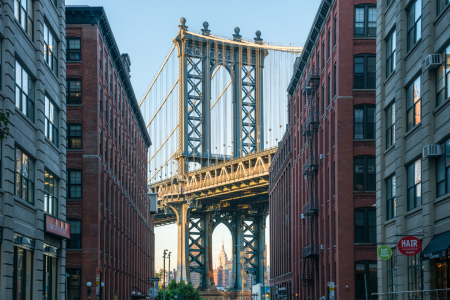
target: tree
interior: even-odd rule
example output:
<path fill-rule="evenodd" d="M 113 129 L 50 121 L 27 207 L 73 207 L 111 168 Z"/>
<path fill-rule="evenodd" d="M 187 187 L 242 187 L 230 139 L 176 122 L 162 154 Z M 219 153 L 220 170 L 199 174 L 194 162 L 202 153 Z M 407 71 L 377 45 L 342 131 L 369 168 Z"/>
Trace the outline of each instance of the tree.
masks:
<path fill-rule="evenodd" d="M 164 280 L 164 269 L 162 268 L 160 268 L 159 272 L 155 272 L 154 276 L 159 278 L 159 283 L 162 284 Z"/>
<path fill-rule="evenodd" d="M 166 300 L 204 300 L 200 295 L 199 291 L 190 284 L 185 283 L 187 282 L 181 281 L 178 283 L 173 279 L 169 284 L 166 290 L 165 297 Z M 162 300 L 163 298 L 163 291 L 161 288 L 158 292 L 157 299 Z M 177 298 L 174 297 L 177 296 Z"/>
<path fill-rule="evenodd" d="M 5 113 L 1 108 L 0 110 L 0 140 L 4 139 L 5 137 L 6 139 L 9 134 L 9 126 L 8 128 L 9 120 L 9 116 L 10 116 L 9 112 L 7 112 Z"/>

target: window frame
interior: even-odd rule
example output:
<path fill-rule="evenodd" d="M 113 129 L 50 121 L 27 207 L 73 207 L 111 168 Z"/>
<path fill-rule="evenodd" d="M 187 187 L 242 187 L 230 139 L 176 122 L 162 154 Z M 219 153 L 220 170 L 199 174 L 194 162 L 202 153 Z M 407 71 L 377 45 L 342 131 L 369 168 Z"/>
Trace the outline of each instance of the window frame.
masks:
<path fill-rule="evenodd" d="M 66 141 L 67 141 L 66 145 L 67 149 L 76 150 L 81 150 L 82 148 L 82 124 L 76 123 L 68 123 L 67 126 L 67 136 Z M 71 132 L 72 126 L 80 126 L 80 135 L 72 135 Z M 79 143 L 80 146 L 78 147 L 74 146 L 73 140 L 76 138 L 79 138 L 80 142 Z"/>
<path fill-rule="evenodd" d="M 442 146 L 443 154 L 436 159 L 436 197 L 440 197 L 449 193 L 450 193 L 450 138 L 444 142 Z M 441 188 L 444 191 L 440 192 Z"/>
<path fill-rule="evenodd" d="M 69 105 L 81 105 L 82 103 L 82 83 L 81 79 L 70 78 L 66 80 L 67 85 L 66 86 L 66 104 Z M 72 83 L 76 83 L 79 82 L 79 91 L 76 89 L 72 89 L 71 85 Z M 72 99 L 71 93 L 79 94 L 79 97 L 76 97 L 76 96 L 73 98 L 77 99 L 79 98 L 79 101 L 70 100 Z"/>
<path fill-rule="evenodd" d="M 337 42 L 337 14 L 335 14 L 334 19 L 334 46 L 336 46 Z"/>
<path fill-rule="evenodd" d="M 44 22 L 44 60 L 52 72 L 56 75 L 58 75 L 58 41 L 53 33 L 53 32 L 46 22 Z"/>
<path fill-rule="evenodd" d="M 81 269 L 79 269 L 67 268 L 66 271 L 68 279 L 68 290 L 67 288 L 68 295 L 68 299 L 81 299 L 81 279 L 82 281 L 81 274 Z M 78 277 L 77 278 L 76 282 L 79 284 L 71 284 L 76 280 L 73 280 L 74 277 Z M 76 296 L 75 294 L 73 298 L 70 296 L 72 295 L 75 290 Z"/>
<path fill-rule="evenodd" d="M 333 98 L 335 98 L 337 94 L 337 63 L 336 61 L 334 65 L 333 82 Z"/>
<path fill-rule="evenodd" d="M 43 260 L 43 276 L 42 282 L 43 286 L 47 293 L 47 296 L 42 297 L 47 300 L 57 300 L 58 290 L 58 264 L 58 260 L 55 256 L 45 255 L 44 253 Z M 47 277 L 52 278 L 51 279 L 50 282 L 47 282 Z M 49 274 L 48 276 L 44 276 L 44 275 Z"/>
<path fill-rule="evenodd" d="M 34 95 L 34 82 L 29 74 L 17 59 L 15 61 L 15 99 L 16 107 L 27 117 L 34 123 L 34 119 L 35 111 L 34 113 L 35 106 L 34 99 L 33 101 Z M 20 85 L 18 84 L 19 76 L 20 72 Z M 27 82 L 25 87 L 24 84 L 25 80 Z M 26 93 L 24 89 L 29 89 Z"/>
<path fill-rule="evenodd" d="M 414 0 L 410 6 L 408 7 L 406 11 L 407 15 L 407 51 L 410 51 L 417 43 L 421 38 L 422 5 L 422 0 Z M 420 10 L 420 15 L 418 16 L 416 15 L 416 11 L 419 6 Z M 411 15 L 411 10 L 413 15 L 414 19 L 410 19 Z M 413 34 L 413 39 L 411 39 L 411 34 Z"/>
<path fill-rule="evenodd" d="M 422 205 L 421 181 L 422 173 L 422 159 L 420 158 L 415 160 L 407 166 L 407 210 L 409 211 L 418 207 Z M 417 178 L 418 173 L 420 173 L 420 179 Z M 416 170 L 417 166 L 420 170 Z M 420 193 L 420 197 L 416 194 Z M 412 179 L 411 176 L 415 176 Z M 420 204 L 418 203 L 420 199 Z"/>
<path fill-rule="evenodd" d="M 353 139 L 356 140 L 375 140 L 376 138 L 376 106 L 372 104 L 360 104 L 354 106 L 354 116 L 353 114 L 354 119 L 353 126 L 354 130 Z M 373 109 L 374 114 L 373 117 L 373 136 L 371 137 L 369 136 L 368 129 L 371 123 L 369 123 L 369 109 Z M 356 111 L 357 109 L 361 109 L 363 110 L 362 119 L 362 123 L 356 121 L 357 117 L 356 116 Z M 359 124 L 363 125 L 362 126 L 363 131 L 362 133 L 362 137 L 357 137 L 357 129 L 356 129 Z"/>
<path fill-rule="evenodd" d="M 366 300 L 365 295 L 363 299 L 363 297 L 358 297 L 360 296 L 357 292 L 358 287 L 363 289 L 364 291 L 366 284 L 365 286 L 364 280 L 358 280 L 357 271 L 357 265 L 364 265 L 364 274 L 366 275 L 368 286 L 367 284 L 368 292 L 370 294 L 374 292 L 376 293 L 378 291 L 377 286 L 377 261 L 366 260 L 362 260 L 360 261 L 355 261 L 354 269 L 355 275 L 355 295 L 354 299 L 357 300 Z M 373 279 L 370 278 L 370 265 L 375 265 L 375 278 Z M 371 288 L 374 288 L 375 286 L 375 291 L 372 291 Z"/>
<path fill-rule="evenodd" d="M 81 38 L 79 37 L 72 37 L 68 36 L 70 37 L 66 37 L 67 48 L 66 53 L 66 61 L 69 62 L 71 61 L 78 62 L 82 60 L 81 53 Z M 70 48 L 70 41 L 78 41 L 79 43 L 79 48 L 77 49 Z M 72 59 L 71 56 L 72 53 L 80 55 L 78 59 Z"/>
<path fill-rule="evenodd" d="M 323 47 L 322 52 L 322 70 L 325 70 L 326 61 L 325 60 L 325 52 L 326 54 L 325 50 L 326 52 L 325 47 L 325 39 L 323 42 L 322 49 Z"/>
<path fill-rule="evenodd" d="M 386 179 L 386 221 L 390 220 L 396 217 L 396 179 L 395 174 Z"/>
<path fill-rule="evenodd" d="M 14 195 L 33 205 L 34 205 L 35 193 L 34 188 L 35 188 L 34 184 L 35 178 L 35 162 L 33 158 L 32 158 L 20 148 L 16 146 L 15 149 L 15 169 L 14 173 L 15 177 L 14 184 Z M 24 160 L 28 162 L 26 173 L 28 174 L 28 178 L 24 176 L 24 170 L 21 171 L 20 175 L 17 170 L 22 169 Z M 17 164 L 19 160 L 17 157 L 18 152 L 21 154 L 20 163 L 20 168 Z M 26 185 L 26 194 L 25 198 L 22 197 L 24 192 L 22 188 Z M 20 176 L 20 189 L 18 192 L 18 176 Z"/>
<path fill-rule="evenodd" d="M 26 33 L 31 40 L 34 41 L 34 22 L 33 18 L 34 8 L 34 1 L 26 0 L 14 0 L 14 12 L 15 18 L 19 24 L 20 26 Z M 23 23 L 23 17 L 25 17 L 21 14 L 24 13 L 26 18 L 26 24 Z M 25 3 L 26 7 L 22 7 L 22 3 Z M 31 12 L 30 14 L 29 4 L 31 4 Z M 25 8 L 25 10 L 22 9 Z M 19 11 L 16 10 L 19 9 Z"/>
<path fill-rule="evenodd" d="M 19 277 L 21 282 L 20 287 L 22 290 L 21 292 L 22 296 L 20 300 L 29 300 L 33 299 L 33 290 L 34 258 L 34 250 L 14 244 L 13 251 L 13 280 L 14 282 L 12 291 L 13 295 L 13 299 L 19 299 L 19 296 L 17 295 L 18 279 Z M 23 251 L 22 268 L 22 274 L 18 274 L 18 273 L 19 251 Z M 29 297 L 27 297 L 26 288 L 27 277 L 28 277 L 29 287 Z M 30 262 L 31 266 L 29 268 L 28 263 Z"/>
<path fill-rule="evenodd" d="M 70 224 L 70 233 L 71 239 L 67 243 L 66 249 L 69 250 L 81 250 L 82 248 L 82 219 L 68 219 L 68 223 Z M 76 239 L 76 245 L 72 245 L 75 247 L 72 247 L 71 242 L 74 243 Z M 79 232 L 72 232 L 76 230 L 77 228 Z M 78 227 L 73 225 L 78 225 L 76 224 L 80 225 Z"/>
<path fill-rule="evenodd" d="M 49 141 L 55 145 L 57 147 L 58 147 L 58 143 L 59 121 L 59 110 L 58 108 L 50 98 L 46 95 L 44 95 L 45 109 L 45 114 L 44 112 L 45 120 L 45 135 Z M 52 118 L 52 113 L 53 115 L 53 120 L 51 120 Z"/>
<path fill-rule="evenodd" d="M 394 247 L 392 250 L 392 254 L 391 258 L 387 260 L 387 265 L 386 270 L 387 274 L 386 279 L 387 277 L 387 292 L 390 293 L 394 293 L 398 292 L 397 273 L 397 255 L 396 250 Z M 395 300 L 398 298 L 397 294 L 388 294 L 388 300 Z"/>
<path fill-rule="evenodd" d="M 354 175 L 354 192 L 375 192 L 376 190 L 376 157 L 371 155 L 362 155 L 360 156 L 354 156 L 353 177 Z M 363 162 L 363 169 L 362 173 L 357 173 L 356 168 L 356 160 L 357 160 L 362 158 Z M 357 185 L 357 176 L 363 176 L 363 188 L 358 190 Z M 369 173 L 368 169 L 369 167 L 370 160 L 373 160 L 373 165 L 374 169 L 373 173 Z M 373 181 L 371 184 L 370 181 L 369 176 L 374 176 Z"/>
<path fill-rule="evenodd" d="M 407 132 L 414 128 L 418 124 L 421 122 L 421 75 L 416 76 L 406 88 L 406 102 L 407 114 L 406 118 L 407 122 Z M 414 90 L 418 90 L 419 96 L 416 98 L 414 95 Z M 410 102 L 411 95 L 412 97 L 412 103 Z M 408 119 L 411 117 L 412 118 L 412 122 Z M 418 87 L 416 89 L 413 87 Z M 416 109 L 419 108 L 419 111 Z"/>
<path fill-rule="evenodd" d="M 58 194 L 58 179 L 52 172 L 45 168 L 44 173 L 44 212 L 54 217 L 58 217 L 59 208 L 58 197 L 57 192 Z M 53 188 L 49 188 L 51 185 L 50 181 L 53 181 Z"/>
<path fill-rule="evenodd" d="M 82 199 L 82 191 L 83 193 L 82 186 L 83 188 L 82 181 L 82 170 L 80 169 L 71 169 L 67 170 L 67 200 L 77 200 Z M 71 189 L 73 186 L 78 187 L 79 187 L 79 196 L 81 197 L 75 197 L 72 193 Z M 75 172 L 80 173 L 79 180 L 81 181 L 78 183 L 73 183 L 71 182 L 73 178 L 73 177 L 77 179 L 78 179 L 78 176 L 75 177 L 73 173 Z M 78 193 L 78 191 L 77 191 L 73 193 Z"/>
<path fill-rule="evenodd" d="M 372 54 L 359 54 L 354 56 L 354 69 L 353 76 L 354 82 L 353 87 L 358 90 L 368 89 L 372 90 L 376 88 L 376 55 Z M 363 72 L 356 73 L 357 69 L 356 67 L 357 63 L 357 59 L 361 59 L 362 57 Z M 374 63 L 372 72 L 369 71 L 370 65 L 368 60 L 373 59 Z M 357 76 L 362 76 L 363 86 L 356 85 L 361 80 L 357 80 Z M 371 75 L 372 73 L 373 79 L 371 82 Z M 362 75 L 356 75 L 361 73 Z"/>
<path fill-rule="evenodd" d="M 374 4 L 358 4 L 360 5 L 355 5 L 354 10 L 354 27 L 353 25 L 354 33 L 354 37 L 363 37 L 376 38 L 376 5 Z M 364 10 L 364 14 L 363 15 L 364 19 L 361 23 L 361 21 L 357 21 L 357 10 L 359 9 L 363 9 Z M 370 12 L 370 8 L 375 9 L 375 22 L 373 21 L 369 21 Z M 356 24 L 362 24 L 363 32 L 362 34 L 357 34 L 357 28 Z M 374 28 L 375 32 L 372 36 L 369 32 L 369 28 Z M 375 23 L 375 26 L 370 27 L 368 23 Z"/>
<path fill-rule="evenodd" d="M 331 105 L 331 95 L 330 97 L 331 91 L 330 93 L 331 87 L 330 88 L 331 82 L 331 74 L 328 74 L 327 83 L 327 103 L 329 108 Z"/>
<path fill-rule="evenodd" d="M 393 145 L 395 142 L 395 101 L 394 101 L 385 109 L 386 117 L 386 149 Z"/>
<path fill-rule="evenodd" d="M 328 42 L 327 40 L 328 44 L 328 61 L 331 57 L 331 26 L 328 30 Z"/>
<path fill-rule="evenodd" d="M 395 71 L 396 65 L 396 29 L 395 29 L 390 33 L 388 34 L 385 40 L 386 46 L 386 78 L 387 78 Z"/>
<path fill-rule="evenodd" d="M 450 0 L 438 0 L 437 3 L 437 15 L 441 15 L 439 14 L 444 11 L 446 7 L 450 2 Z"/>
<path fill-rule="evenodd" d="M 417 255 L 407 257 L 407 266 L 408 270 L 407 274 L 408 280 L 408 291 L 422 291 L 424 286 L 423 282 L 424 274 L 423 267 L 423 263 L 420 258 L 420 253 L 416 254 Z M 423 298 L 423 292 L 417 292 L 409 295 L 415 299 Z M 412 276 L 416 279 L 419 278 L 419 282 L 411 282 Z"/>
<path fill-rule="evenodd" d="M 354 233 L 355 231 L 354 242 L 356 244 L 376 244 L 377 240 L 376 231 L 376 209 L 372 207 L 363 207 L 359 208 L 354 208 Z M 357 213 L 362 213 L 364 217 L 363 218 L 364 225 L 360 226 L 356 224 L 356 217 Z M 357 228 L 362 228 L 363 234 L 358 234 Z M 370 223 L 371 216 L 374 223 L 372 226 Z"/>
<path fill-rule="evenodd" d="M 450 45 L 448 45 L 441 54 L 443 63 L 437 68 L 436 73 L 436 107 L 443 103 L 450 98 Z M 442 71 L 442 77 L 439 77 Z M 440 87 L 440 82 L 442 87 Z"/>

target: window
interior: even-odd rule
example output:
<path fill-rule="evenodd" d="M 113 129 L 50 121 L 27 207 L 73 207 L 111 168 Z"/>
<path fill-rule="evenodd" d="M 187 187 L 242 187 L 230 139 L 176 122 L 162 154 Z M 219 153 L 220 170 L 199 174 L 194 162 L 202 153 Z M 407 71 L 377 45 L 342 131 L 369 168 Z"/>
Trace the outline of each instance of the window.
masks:
<path fill-rule="evenodd" d="M 57 216 L 58 212 L 58 208 L 57 189 L 57 181 L 54 175 L 48 171 L 46 169 L 44 172 L 45 177 L 44 196 L 44 208 L 45 212 L 51 215 L 56 216 Z"/>
<path fill-rule="evenodd" d="M 48 139 L 55 145 L 57 146 L 58 140 L 58 122 L 59 114 L 58 110 L 53 103 L 49 100 L 47 96 L 44 96 L 45 102 L 45 134 Z"/>
<path fill-rule="evenodd" d="M 329 28 L 328 33 L 328 42 L 327 40 L 328 44 L 328 59 L 330 59 L 331 53 L 331 28 Z"/>
<path fill-rule="evenodd" d="M 322 68 L 325 69 L 325 52 L 326 54 L 325 49 L 325 42 L 324 40 L 322 47 L 323 45 L 322 50 Z"/>
<path fill-rule="evenodd" d="M 109 72 L 110 78 L 109 83 L 110 87 L 110 91 L 112 94 L 113 90 L 113 76 L 111 71 Z"/>
<path fill-rule="evenodd" d="M 393 0 L 387 0 L 386 3 L 386 7 L 390 7 L 389 6 L 392 1 Z"/>
<path fill-rule="evenodd" d="M 70 228 L 70 240 L 68 240 L 66 249 L 81 249 L 81 220 L 69 220 Z"/>
<path fill-rule="evenodd" d="M 81 91 L 81 80 L 67 80 L 66 103 L 69 104 L 82 104 Z"/>
<path fill-rule="evenodd" d="M 67 179 L 68 186 L 67 191 L 68 193 L 67 198 L 70 199 L 81 199 L 82 197 L 82 171 L 80 170 L 69 170 L 68 173 L 68 181 Z"/>
<path fill-rule="evenodd" d="M 102 48 L 99 44 L 99 69 L 101 72 L 102 68 Z"/>
<path fill-rule="evenodd" d="M 392 145 L 395 143 L 395 102 L 393 102 L 386 110 L 386 148 L 390 147 Z"/>
<path fill-rule="evenodd" d="M 33 38 L 33 1 L 29 0 L 15 0 L 14 3 L 14 11 L 16 20 L 20 23 L 21 26 L 32 40 Z"/>
<path fill-rule="evenodd" d="M 407 182 L 408 196 L 407 194 L 408 202 L 408 210 L 414 209 L 422 204 L 421 197 L 421 159 L 418 159 L 407 167 Z"/>
<path fill-rule="evenodd" d="M 331 103 L 330 100 L 331 102 L 330 97 L 330 85 L 331 83 L 330 74 L 328 74 L 327 87 L 327 103 L 329 107 Z"/>
<path fill-rule="evenodd" d="M 320 52 L 317 52 L 317 67 L 318 67 L 317 69 L 319 72 L 320 68 Z"/>
<path fill-rule="evenodd" d="M 407 50 L 409 51 L 417 42 L 421 37 L 421 20 L 422 4 L 422 0 L 415 0 L 412 5 L 411 5 L 407 11 L 408 16 L 407 17 L 408 24 L 407 43 Z"/>
<path fill-rule="evenodd" d="M 66 60 L 69 61 L 80 61 L 81 59 L 81 43 L 80 38 L 76 38 L 68 37 L 67 40 L 67 53 Z"/>
<path fill-rule="evenodd" d="M 437 14 L 439 15 L 444 9 L 449 2 L 450 4 L 450 0 L 438 0 L 438 5 Z"/>
<path fill-rule="evenodd" d="M 397 279 L 397 260 L 396 249 L 392 249 L 392 254 L 391 258 L 387 261 L 387 292 L 390 293 L 394 293 L 398 292 Z M 398 299 L 396 294 L 391 294 L 389 295 L 388 296 L 388 300 L 394 300 Z"/>
<path fill-rule="evenodd" d="M 103 139 L 102 136 L 102 132 L 100 128 L 99 131 L 99 150 L 100 148 L 99 154 L 101 158 L 103 152 L 102 147 L 102 143 Z"/>
<path fill-rule="evenodd" d="M 33 252 L 27 249 L 21 248 L 14 246 L 13 261 L 13 299 L 20 300 L 31 300 L 32 298 L 33 267 Z M 18 238 L 21 239 L 21 237 Z M 31 243 L 34 244 L 34 242 Z"/>
<path fill-rule="evenodd" d="M 365 54 L 363 55 L 358 55 L 354 57 L 354 89 L 375 89 L 376 79 L 376 56 L 369 54 Z"/>
<path fill-rule="evenodd" d="M 356 261 L 355 264 L 355 300 L 364 300 L 371 297 L 372 293 L 377 293 L 377 261 Z M 367 298 L 366 295 L 366 279 L 367 281 Z"/>
<path fill-rule="evenodd" d="M 421 121 L 421 85 L 420 87 L 421 81 L 421 76 L 418 76 L 407 88 L 407 95 L 406 93 L 407 101 L 407 132 L 411 129 Z"/>
<path fill-rule="evenodd" d="M 57 282 L 58 272 L 57 260 L 54 256 L 44 255 L 43 285 L 44 289 L 44 295 L 43 300 L 57 300 Z"/>
<path fill-rule="evenodd" d="M 82 133 L 82 125 L 80 124 L 67 124 L 67 143 L 66 145 L 67 149 L 82 149 L 82 139 L 81 141 Z"/>
<path fill-rule="evenodd" d="M 323 113 L 324 115 L 326 110 L 325 105 L 325 84 L 323 84 L 322 89 L 322 105 Z"/>
<path fill-rule="evenodd" d="M 376 122 L 375 121 L 375 105 L 358 105 L 354 107 L 354 139 L 375 139 Z"/>
<path fill-rule="evenodd" d="M 102 105 L 102 96 L 103 98 L 102 92 L 102 88 L 100 84 L 99 87 L 99 110 L 101 114 L 103 110 Z"/>
<path fill-rule="evenodd" d="M 376 208 L 359 208 L 355 210 L 355 243 L 376 243 Z"/>
<path fill-rule="evenodd" d="M 356 37 L 376 37 L 376 5 L 359 5 L 355 7 L 355 13 L 354 36 Z"/>
<path fill-rule="evenodd" d="M 46 62 L 52 71 L 56 74 L 57 74 L 57 43 L 55 38 L 49 28 L 48 28 L 46 23 L 44 23 L 44 58 Z"/>
<path fill-rule="evenodd" d="M 422 263 L 420 259 L 420 253 L 413 256 L 408 256 L 407 261 L 408 259 L 408 291 L 419 291 L 423 290 L 423 267 Z M 422 292 L 417 292 L 415 293 L 411 293 L 409 297 L 413 299 L 423 299 Z"/>
<path fill-rule="evenodd" d="M 396 32 L 395 30 L 387 37 L 386 42 L 386 78 L 395 70 L 396 64 L 396 52 L 395 54 L 396 48 Z"/>
<path fill-rule="evenodd" d="M 108 81 L 108 67 L 106 55 L 105 53 L 104 62 L 104 79 L 107 84 Z"/>
<path fill-rule="evenodd" d="M 67 269 L 68 285 L 68 300 L 80 300 L 81 298 L 81 270 L 77 269 Z"/>
<path fill-rule="evenodd" d="M 448 98 L 450 98 L 450 46 L 448 46 L 442 54 L 442 61 L 443 61 L 442 65 L 438 68 L 437 73 L 437 106 L 444 102 Z"/>
<path fill-rule="evenodd" d="M 356 156 L 354 159 L 354 187 L 355 191 L 375 191 L 376 184 L 376 180 L 375 175 L 376 177 L 375 166 L 375 156 Z"/>
<path fill-rule="evenodd" d="M 395 175 L 386 180 L 386 192 L 387 212 L 387 216 L 386 220 L 390 220 L 396 216 L 396 179 Z"/>
<path fill-rule="evenodd" d="M 337 86 L 336 88 L 337 82 L 337 66 L 336 64 L 338 63 L 335 63 L 334 65 L 333 82 L 333 97 L 335 97 L 337 92 Z"/>
<path fill-rule="evenodd" d="M 34 161 L 27 155 L 21 150 L 17 148 L 15 150 L 16 163 L 15 161 L 15 195 L 23 199 L 32 204 L 34 204 Z"/>
<path fill-rule="evenodd" d="M 16 89 L 15 93 L 16 101 L 16 107 L 21 110 L 23 114 L 24 114 L 32 121 L 34 121 L 34 103 L 33 99 L 34 93 L 34 84 L 29 75 L 16 60 L 15 66 L 16 70 L 15 79 Z"/>
<path fill-rule="evenodd" d="M 337 40 L 337 13 L 334 18 L 334 46 L 336 46 Z"/>
<path fill-rule="evenodd" d="M 108 106 L 107 91 L 105 91 L 104 101 L 105 109 L 104 114 L 105 112 L 105 120 L 107 123 L 108 119 Z"/>
<path fill-rule="evenodd" d="M 437 160 L 437 197 L 438 197 L 450 192 L 450 139 L 444 143 L 443 148 L 444 152 Z"/>

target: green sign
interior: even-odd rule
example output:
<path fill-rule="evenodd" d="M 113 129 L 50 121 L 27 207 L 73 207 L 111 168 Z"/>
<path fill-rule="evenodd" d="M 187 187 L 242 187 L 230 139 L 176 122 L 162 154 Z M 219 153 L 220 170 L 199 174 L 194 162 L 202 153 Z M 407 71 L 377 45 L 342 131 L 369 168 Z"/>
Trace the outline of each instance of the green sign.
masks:
<path fill-rule="evenodd" d="M 387 260 L 391 258 L 392 254 L 392 249 L 388 246 L 384 246 L 386 245 L 379 247 L 377 253 L 379 258 L 383 260 Z"/>

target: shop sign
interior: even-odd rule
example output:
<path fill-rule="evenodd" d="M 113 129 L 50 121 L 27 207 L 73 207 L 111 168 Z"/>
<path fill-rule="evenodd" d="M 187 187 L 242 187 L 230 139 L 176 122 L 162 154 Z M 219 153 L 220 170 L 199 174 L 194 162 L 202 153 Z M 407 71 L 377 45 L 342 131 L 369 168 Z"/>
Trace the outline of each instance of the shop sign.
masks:
<path fill-rule="evenodd" d="M 45 217 L 45 226 L 46 232 L 48 232 L 61 237 L 68 239 L 70 239 L 70 224 L 68 223 L 46 214 Z"/>
<path fill-rule="evenodd" d="M 406 236 L 401 239 L 398 243 L 398 250 L 404 255 L 409 256 L 413 256 L 419 254 L 422 249 L 422 245 L 420 240 L 415 237 L 411 236 Z"/>
<path fill-rule="evenodd" d="M 383 260 L 387 260 L 391 258 L 392 254 L 392 249 L 388 246 L 384 245 L 380 247 L 379 247 L 377 251 L 378 257 Z"/>

